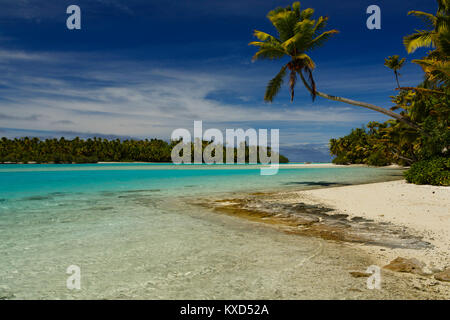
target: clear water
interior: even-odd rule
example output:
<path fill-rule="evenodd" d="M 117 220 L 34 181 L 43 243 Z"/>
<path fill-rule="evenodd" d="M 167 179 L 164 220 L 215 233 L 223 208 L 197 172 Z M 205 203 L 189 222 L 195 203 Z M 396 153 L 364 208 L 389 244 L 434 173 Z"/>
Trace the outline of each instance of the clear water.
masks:
<path fill-rule="evenodd" d="M 307 188 L 325 185 L 362 183 L 399 178 L 400 172 L 396 170 L 357 167 L 341 168 L 282 168 L 276 176 L 260 176 L 258 166 L 177 166 L 150 164 L 93 164 L 85 165 L 0 165 L 0 298 L 9 299 L 142 299 L 266 298 L 270 299 L 310 297 L 338 298 L 342 294 L 339 282 L 335 281 L 333 290 L 322 277 L 327 268 L 348 268 L 348 263 L 364 263 L 349 250 L 341 248 L 337 259 L 335 244 L 280 233 L 255 223 L 217 214 L 190 204 L 188 200 L 199 198 L 213 199 L 235 193 Z M 74 264 L 81 268 L 81 290 L 69 290 L 66 286 L 66 268 Z M 305 264 L 304 260 L 321 249 L 319 267 L 311 261 Z M 309 283 L 315 274 L 320 280 L 313 286 Z"/>

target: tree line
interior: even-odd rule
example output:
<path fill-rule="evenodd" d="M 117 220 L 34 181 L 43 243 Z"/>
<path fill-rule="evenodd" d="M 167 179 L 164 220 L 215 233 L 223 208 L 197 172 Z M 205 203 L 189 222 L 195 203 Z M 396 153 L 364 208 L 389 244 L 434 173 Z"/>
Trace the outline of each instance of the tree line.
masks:
<path fill-rule="evenodd" d="M 63 137 L 59 139 L 54 138 L 42 140 L 38 138 L 29 138 L 29 137 L 10 139 L 4 137 L 0 139 L 0 163 L 28 163 L 32 162 L 41 163 L 86 163 L 109 162 L 131 162 L 135 161 L 144 162 L 171 162 L 171 156 L 172 150 L 180 141 L 175 141 L 167 142 L 163 140 L 155 139 L 135 140 L 131 139 L 123 140 L 118 139 L 112 140 L 97 138 L 81 139 L 77 137 L 72 140 L 68 140 Z M 286 163 L 290 160 L 280 154 L 280 163 Z M 245 147 L 246 162 L 248 162 L 249 156 L 249 149 L 247 145 Z M 203 149 L 212 142 L 203 140 L 202 147 Z M 237 160 L 237 150 L 235 147 L 234 153 Z M 224 147 L 224 164 L 226 152 Z M 194 152 L 191 153 L 193 158 Z M 268 152 L 270 156 L 270 148 Z"/>

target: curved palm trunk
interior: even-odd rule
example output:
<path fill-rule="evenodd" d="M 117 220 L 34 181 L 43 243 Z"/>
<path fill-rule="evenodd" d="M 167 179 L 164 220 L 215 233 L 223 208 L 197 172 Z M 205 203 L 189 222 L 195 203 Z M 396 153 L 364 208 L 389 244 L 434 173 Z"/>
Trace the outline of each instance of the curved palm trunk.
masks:
<path fill-rule="evenodd" d="M 363 107 L 368 109 L 382 113 L 392 118 L 396 119 L 405 124 L 417 130 L 421 129 L 420 126 L 411 121 L 404 117 L 399 114 L 387 109 L 371 104 L 363 102 L 353 100 L 341 97 L 330 95 L 315 90 L 316 95 L 331 100 L 346 103 L 352 105 Z M 299 74 L 306 88 L 313 94 L 313 90 L 309 86 L 301 72 Z"/>

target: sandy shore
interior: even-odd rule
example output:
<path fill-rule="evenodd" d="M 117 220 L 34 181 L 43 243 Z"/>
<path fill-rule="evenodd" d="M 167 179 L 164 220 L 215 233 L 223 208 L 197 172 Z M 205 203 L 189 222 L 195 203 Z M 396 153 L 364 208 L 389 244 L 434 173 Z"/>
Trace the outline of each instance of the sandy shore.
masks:
<path fill-rule="evenodd" d="M 385 249 L 375 246 L 359 245 L 365 250 L 369 251 L 376 259 L 380 265 L 384 265 L 399 256 L 407 258 L 416 258 L 426 263 L 429 269 L 442 269 L 450 266 L 450 187 L 424 186 L 409 184 L 404 181 L 394 181 L 378 183 L 302 191 L 297 192 L 297 200 L 308 204 L 321 205 L 335 209 L 335 213 L 349 214 L 349 218 L 356 217 L 361 217 L 373 220 L 380 223 L 385 222 L 404 227 L 408 233 L 421 237 L 434 247 L 421 250 L 409 249 Z"/>
<path fill-rule="evenodd" d="M 255 193 L 212 201 L 208 199 L 199 203 L 220 213 L 253 221 L 289 234 L 318 239 L 350 249 L 356 257 L 363 253 L 368 264 L 364 267 L 355 267 L 349 259 L 347 269 L 343 277 L 367 277 L 366 269 L 370 264 L 382 268 L 384 294 L 395 292 L 402 299 L 450 299 L 450 283 L 447 279 L 450 266 L 450 187 L 421 186 L 409 184 L 402 180 L 395 181 L 312 189 L 308 190 L 302 189 L 269 193 Z M 407 260 L 402 267 L 383 268 L 399 257 Z M 412 265 L 420 266 L 407 270 Z"/>

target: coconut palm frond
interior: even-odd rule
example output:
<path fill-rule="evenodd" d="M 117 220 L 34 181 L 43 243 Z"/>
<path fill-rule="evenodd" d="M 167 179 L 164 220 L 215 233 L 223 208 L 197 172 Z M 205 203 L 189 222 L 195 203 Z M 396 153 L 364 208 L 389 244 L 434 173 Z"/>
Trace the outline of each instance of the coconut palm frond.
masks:
<path fill-rule="evenodd" d="M 320 17 L 319 17 L 315 26 L 314 31 L 315 33 L 319 33 L 321 31 L 326 27 L 328 19 L 328 17 L 324 17 L 322 16 Z"/>
<path fill-rule="evenodd" d="M 310 46 L 311 50 L 322 47 L 331 37 L 332 36 L 339 33 L 339 31 L 337 30 L 330 30 L 321 34 L 312 40 Z"/>
<path fill-rule="evenodd" d="M 416 51 L 418 48 L 425 47 L 434 47 L 433 39 L 433 35 L 432 32 L 425 30 L 421 30 L 423 31 L 418 31 L 414 34 L 409 35 L 404 37 L 404 45 L 408 53 L 412 53 Z"/>
<path fill-rule="evenodd" d="M 436 26 L 437 20 L 436 16 L 435 16 L 432 14 L 420 11 L 411 11 L 407 14 L 410 15 L 420 18 L 430 29 L 434 29 Z"/>
<path fill-rule="evenodd" d="M 278 43 L 281 43 L 281 41 L 273 36 L 267 33 L 257 30 L 254 31 L 254 36 L 258 39 L 262 41 L 266 41 Z"/>
<path fill-rule="evenodd" d="M 300 17 L 301 15 L 301 20 L 307 20 L 311 18 L 314 14 L 315 10 L 311 8 L 308 8 L 302 11 Z"/>
<path fill-rule="evenodd" d="M 262 59 L 268 59 L 272 60 L 275 59 L 279 59 L 286 55 L 286 52 L 281 45 L 268 42 L 250 42 L 249 45 L 255 46 L 259 47 L 259 49 L 255 54 L 252 59 L 252 61 L 254 61 Z"/>
<path fill-rule="evenodd" d="M 281 69 L 277 75 L 268 83 L 265 94 L 264 99 L 267 102 L 272 102 L 274 98 L 278 93 L 284 81 L 284 77 L 286 76 L 286 71 L 287 67 L 286 65 L 281 68 Z"/>

